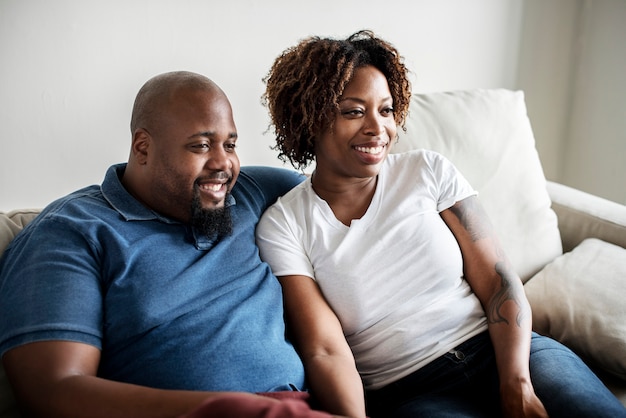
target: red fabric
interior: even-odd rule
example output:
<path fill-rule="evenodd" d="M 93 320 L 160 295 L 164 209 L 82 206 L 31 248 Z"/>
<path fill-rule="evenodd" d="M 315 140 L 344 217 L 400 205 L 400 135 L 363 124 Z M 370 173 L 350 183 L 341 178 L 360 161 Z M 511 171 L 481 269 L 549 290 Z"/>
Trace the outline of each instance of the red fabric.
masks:
<path fill-rule="evenodd" d="M 307 400 L 309 396 L 307 392 L 285 391 L 281 392 L 263 393 L 258 396 L 242 393 L 230 393 L 213 396 L 209 398 L 193 411 L 177 418 L 303 418 L 331 418 L 330 414 L 313 410 L 308 405 Z"/>

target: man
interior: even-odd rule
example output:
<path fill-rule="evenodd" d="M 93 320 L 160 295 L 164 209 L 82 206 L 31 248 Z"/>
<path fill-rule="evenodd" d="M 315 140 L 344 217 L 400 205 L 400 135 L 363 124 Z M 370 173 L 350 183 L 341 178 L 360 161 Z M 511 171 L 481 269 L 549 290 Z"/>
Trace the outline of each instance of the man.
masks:
<path fill-rule="evenodd" d="M 254 237 L 256 222 L 265 208 L 303 179 L 293 171 L 256 167 L 241 169 L 236 152 L 237 134 L 229 101 L 217 84 L 198 74 L 175 71 L 154 77 L 143 86 L 136 97 L 131 120 L 132 142 L 128 163 L 110 167 L 101 186 L 86 187 L 51 204 L 10 244 L 0 264 L 0 354 L 20 407 L 27 416 L 116 417 L 173 417 L 188 413 L 203 403 L 202 411 L 210 411 L 211 399 L 240 406 L 249 401 L 264 408 L 279 401 L 251 393 L 304 390 L 304 370 L 299 358 L 285 336 L 280 285 L 258 255 Z M 304 416 L 321 416 L 307 408 Z"/>

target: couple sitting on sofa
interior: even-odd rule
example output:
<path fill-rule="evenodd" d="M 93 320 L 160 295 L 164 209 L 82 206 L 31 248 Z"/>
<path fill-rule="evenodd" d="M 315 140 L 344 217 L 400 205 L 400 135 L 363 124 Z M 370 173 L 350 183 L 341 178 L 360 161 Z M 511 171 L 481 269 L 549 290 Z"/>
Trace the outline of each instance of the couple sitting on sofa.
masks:
<path fill-rule="evenodd" d="M 20 406 L 28 416 L 266 417 L 299 416 L 413 416 L 436 412 L 474 416 L 626 416 L 626 410 L 575 354 L 555 341 L 531 332 L 530 308 L 521 283 L 478 204 L 475 191 L 450 162 L 431 150 L 389 155 L 389 150 L 408 113 L 410 90 L 406 69 L 394 47 L 366 31 L 344 40 L 309 38 L 277 59 L 268 76 L 266 98 L 277 136 L 277 149 L 299 169 L 315 160 L 316 170 L 309 179 L 285 168 L 240 167 L 236 152 L 237 133 L 229 101 L 219 87 L 201 75 L 185 72 L 164 73 L 148 81 L 137 94 L 131 120 L 132 142 L 128 163 L 110 167 L 101 186 L 87 187 L 52 203 L 10 244 L 0 264 L 0 305 L 6 307 L 0 327 L 0 353 Z M 273 271 L 260 258 L 254 238 Z M 285 336 L 293 337 L 298 353 Z"/>

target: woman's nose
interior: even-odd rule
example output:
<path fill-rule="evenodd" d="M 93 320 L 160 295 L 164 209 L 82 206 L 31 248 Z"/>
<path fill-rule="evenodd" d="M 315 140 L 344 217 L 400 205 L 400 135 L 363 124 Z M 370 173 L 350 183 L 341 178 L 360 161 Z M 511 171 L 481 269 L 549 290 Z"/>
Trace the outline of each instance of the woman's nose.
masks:
<path fill-rule="evenodd" d="M 377 113 L 375 114 L 371 114 L 366 116 L 365 133 L 371 135 L 380 135 L 384 130 L 385 125 L 383 117 Z"/>

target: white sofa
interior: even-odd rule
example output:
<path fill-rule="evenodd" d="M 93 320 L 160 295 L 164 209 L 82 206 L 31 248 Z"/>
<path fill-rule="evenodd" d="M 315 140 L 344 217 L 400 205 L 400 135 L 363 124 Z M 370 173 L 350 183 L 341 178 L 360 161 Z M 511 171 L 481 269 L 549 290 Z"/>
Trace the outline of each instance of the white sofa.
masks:
<path fill-rule="evenodd" d="M 537 332 L 554 337 L 578 353 L 601 377 L 626 406 L 626 287 L 626 206 L 553 182 L 546 181 L 536 149 L 531 124 L 527 115 L 523 92 L 498 89 L 421 94 L 413 96 L 405 132 L 401 132 L 394 151 L 401 152 L 416 148 L 429 148 L 440 152 L 452 160 L 477 190 L 507 253 L 522 279 L 533 311 L 533 327 Z"/>
<path fill-rule="evenodd" d="M 535 143 L 522 92 L 498 89 L 463 91 L 414 95 L 405 131 L 401 132 L 392 152 L 400 152 L 416 148 L 430 148 L 442 153 L 455 163 L 477 190 L 509 256 L 523 280 L 533 311 L 533 323 L 536 331 L 550 335 L 566 344 L 584 358 L 626 406 L 626 302 L 626 226 L 626 206 L 546 180 L 535 147 Z M 19 230 L 37 215 L 38 210 L 18 210 L 0 214 L 0 254 Z M 17 417 L 16 406 L 4 372 L 0 368 L 0 418 Z"/>

